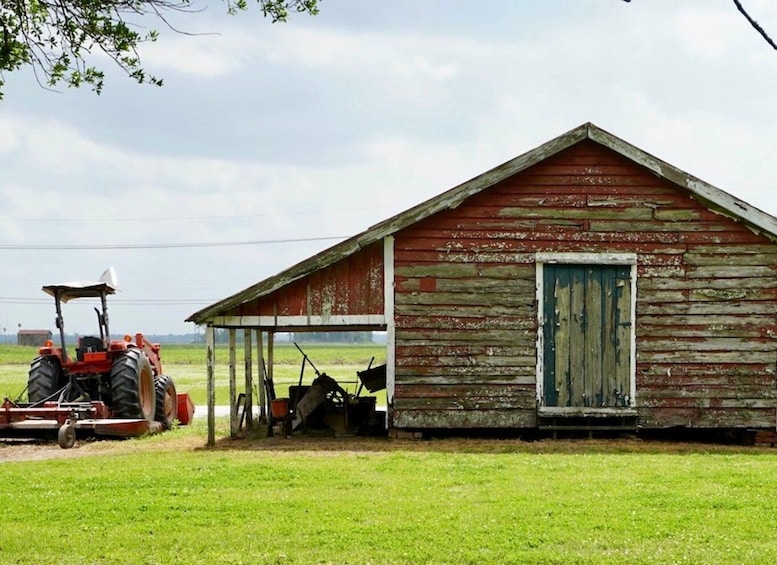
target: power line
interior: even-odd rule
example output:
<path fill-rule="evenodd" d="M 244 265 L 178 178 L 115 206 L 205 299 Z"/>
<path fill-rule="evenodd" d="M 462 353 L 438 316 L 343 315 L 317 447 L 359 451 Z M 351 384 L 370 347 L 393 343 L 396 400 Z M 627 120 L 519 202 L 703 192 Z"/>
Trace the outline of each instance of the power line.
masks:
<path fill-rule="evenodd" d="M 26 217 L 0 216 L 0 222 L 8 222 L 8 221 L 37 223 L 42 222 L 48 223 L 57 222 L 75 222 L 79 223 L 90 222 L 119 222 L 123 223 L 132 222 L 162 222 L 169 223 L 179 221 L 199 221 L 245 219 L 282 216 L 287 217 L 291 216 L 331 214 L 384 209 L 380 207 L 357 207 L 355 208 L 329 209 L 294 211 L 283 211 L 274 213 L 252 214 L 220 215 L 167 217 L 149 217 L 145 216 L 133 218 L 122 217 L 108 218 L 102 217 L 98 218 L 80 217 L 49 217 L 45 218 L 35 217 Z"/>
<path fill-rule="evenodd" d="M 210 304 L 219 300 L 217 299 L 206 299 L 201 299 L 111 299 L 111 305 L 189 305 Z M 51 304 L 52 300 L 48 298 L 1 297 L 0 298 L 0 304 L 44 305 Z M 83 303 L 85 303 L 90 299 L 85 299 Z"/>
<path fill-rule="evenodd" d="M 61 250 L 113 250 L 146 249 L 187 248 L 195 248 L 241 246 L 307 242 L 345 239 L 350 236 L 324 236 L 326 237 L 297 238 L 270 240 L 237 241 L 229 242 L 205 242 L 171 243 L 123 244 L 14 244 L 0 245 L 0 250 L 50 251 Z"/>

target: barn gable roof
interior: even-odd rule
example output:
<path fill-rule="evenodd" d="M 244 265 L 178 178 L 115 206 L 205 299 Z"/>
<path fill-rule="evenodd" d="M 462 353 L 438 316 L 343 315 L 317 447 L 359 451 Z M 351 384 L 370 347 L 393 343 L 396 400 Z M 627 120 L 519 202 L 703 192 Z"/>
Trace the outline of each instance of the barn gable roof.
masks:
<path fill-rule="evenodd" d="M 771 238 L 777 240 L 777 219 L 737 198 L 651 155 L 591 123 L 585 123 L 531 150 L 407 210 L 385 220 L 275 275 L 200 310 L 185 320 L 201 324 L 246 302 L 263 297 L 306 275 L 333 264 L 363 248 L 441 211 L 455 208 L 468 198 L 584 140 L 591 140 L 648 169 L 658 176 L 686 190 L 693 196 L 732 218 L 742 221 Z"/>

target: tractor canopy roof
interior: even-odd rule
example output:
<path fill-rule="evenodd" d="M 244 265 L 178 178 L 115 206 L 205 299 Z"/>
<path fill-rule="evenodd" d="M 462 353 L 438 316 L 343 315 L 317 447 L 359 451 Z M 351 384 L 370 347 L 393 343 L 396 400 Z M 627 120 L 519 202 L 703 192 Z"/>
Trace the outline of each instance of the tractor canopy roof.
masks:
<path fill-rule="evenodd" d="M 118 284 L 113 266 L 103 273 L 98 281 L 94 282 L 79 281 L 42 286 L 42 290 L 53 297 L 59 297 L 62 302 L 67 302 L 70 300 L 78 298 L 92 298 L 115 293 L 118 288 Z"/>

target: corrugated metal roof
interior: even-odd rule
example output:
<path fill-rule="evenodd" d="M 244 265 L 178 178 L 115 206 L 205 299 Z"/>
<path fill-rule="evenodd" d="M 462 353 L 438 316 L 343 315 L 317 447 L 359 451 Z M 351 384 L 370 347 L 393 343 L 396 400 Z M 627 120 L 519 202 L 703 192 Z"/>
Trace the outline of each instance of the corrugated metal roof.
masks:
<path fill-rule="evenodd" d="M 315 271 L 330 265 L 381 239 L 443 210 L 455 208 L 468 198 L 586 139 L 591 140 L 615 152 L 648 169 L 657 175 L 687 190 L 695 197 L 733 218 L 744 222 L 772 238 L 777 240 L 777 218 L 770 215 L 707 183 L 653 156 L 600 128 L 591 123 L 585 123 L 527 152 L 416 206 L 383 221 L 358 234 L 315 255 L 277 274 L 196 312 L 185 320 L 200 324 L 207 323 L 210 319 L 244 303 L 267 295 L 290 283 Z"/>

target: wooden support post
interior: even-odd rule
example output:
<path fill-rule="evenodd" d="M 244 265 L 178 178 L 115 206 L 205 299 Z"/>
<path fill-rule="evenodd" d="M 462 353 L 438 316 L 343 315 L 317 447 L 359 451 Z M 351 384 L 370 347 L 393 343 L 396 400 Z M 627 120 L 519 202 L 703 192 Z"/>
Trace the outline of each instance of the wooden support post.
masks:
<path fill-rule="evenodd" d="M 268 343 L 267 346 L 267 376 L 268 382 L 272 384 L 273 391 L 275 391 L 274 384 L 274 341 L 274 331 L 268 331 L 267 338 Z M 273 433 L 272 425 L 273 421 L 271 407 L 268 410 L 268 424 L 267 435 L 272 437 Z M 267 399 L 271 404 L 272 397 Z"/>
<path fill-rule="evenodd" d="M 261 329 L 257 329 L 257 346 L 258 368 L 259 380 L 260 384 L 259 389 L 259 404 L 260 408 L 259 417 L 260 421 L 266 422 L 268 417 L 264 368 L 265 367 L 264 358 L 263 333 Z"/>
<path fill-rule="evenodd" d="M 211 447 L 215 446 L 215 367 L 216 363 L 215 358 L 215 329 L 211 326 L 207 326 L 205 331 L 206 343 L 207 384 L 207 424 L 208 432 L 207 445 Z"/>
<path fill-rule="evenodd" d="M 268 356 L 267 363 L 268 379 L 274 383 L 274 332 L 269 330 L 268 335 Z"/>
<path fill-rule="evenodd" d="M 238 418 L 236 402 L 236 330 L 230 327 L 229 332 L 229 393 L 230 415 L 230 438 L 236 438 L 238 433 Z"/>
<path fill-rule="evenodd" d="M 394 250 L 394 236 L 385 236 L 384 241 L 384 314 L 386 324 L 386 386 L 388 427 L 392 427 L 395 388 L 396 354 L 395 311 Z"/>
<path fill-rule="evenodd" d="M 244 414 L 246 430 L 253 428 L 253 393 L 252 354 L 252 329 L 244 329 L 244 353 L 245 375 L 245 391 Z"/>

